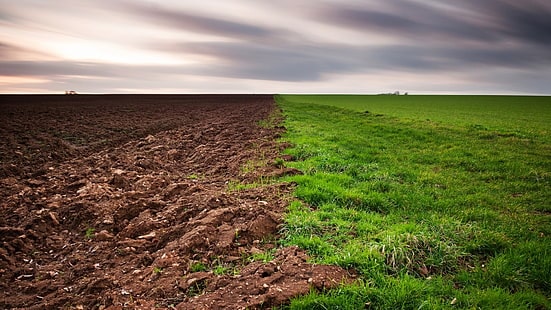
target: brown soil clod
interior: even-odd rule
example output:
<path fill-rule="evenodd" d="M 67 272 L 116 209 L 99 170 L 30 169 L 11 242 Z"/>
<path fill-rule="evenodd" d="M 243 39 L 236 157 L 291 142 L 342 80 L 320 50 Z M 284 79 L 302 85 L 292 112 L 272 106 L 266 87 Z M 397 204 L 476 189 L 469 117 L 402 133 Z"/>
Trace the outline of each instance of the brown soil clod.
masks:
<path fill-rule="evenodd" d="M 199 279 L 203 285 L 203 294 L 189 298 L 177 305 L 177 309 L 256 309 L 285 304 L 290 299 L 299 295 L 306 294 L 312 289 L 323 290 L 333 288 L 343 283 L 350 282 L 354 277 L 341 268 L 335 266 L 315 265 L 307 263 L 307 255 L 297 247 L 282 248 L 275 254 L 275 259 L 268 263 L 254 262 L 244 267 L 239 275 L 231 277 L 221 277 L 213 278 L 204 273 L 191 274 L 184 278 L 186 284 L 182 288 L 188 291 Z"/>
<path fill-rule="evenodd" d="M 0 133 L 5 138 L 0 144 L 0 309 L 121 309 L 125 308 L 232 309 L 262 309 L 287 303 L 289 299 L 314 289 L 328 289 L 355 278 L 339 267 L 308 264 L 305 252 L 295 247 L 274 249 L 284 210 L 289 201 L 292 184 L 275 184 L 237 190 L 229 188 L 229 183 L 252 182 L 261 176 L 276 177 L 300 172 L 282 166 L 278 157 L 281 147 L 276 141 L 284 127 L 264 128 L 257 125 L 277 109 L 270 95 L 116 95 L 94 96 L 80 95 L 76 97 L 56 96 L 1 96 Z M 267 264 L 250 258 L 271 250 L 274 259 Z M 260 156 L 263 162 L 244 172 L 242 167 L 249 163 L 260 163 Z"/>

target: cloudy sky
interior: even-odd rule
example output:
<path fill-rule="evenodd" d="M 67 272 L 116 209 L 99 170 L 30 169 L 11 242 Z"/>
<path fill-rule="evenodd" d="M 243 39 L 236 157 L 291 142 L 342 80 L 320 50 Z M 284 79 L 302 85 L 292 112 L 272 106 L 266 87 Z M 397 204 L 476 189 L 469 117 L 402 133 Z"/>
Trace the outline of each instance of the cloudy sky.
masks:
<path fill-rule="evenodd" d="M 269 1 L 247 0 L 157 1 L 135 0 L 0 0 L 0 93 L 63 93 L 66 89 L 85 93 L 378 93 L 398 90 L 419 93 L 551 94 L 551 0 L 483 0 L 283 0 Z"/>

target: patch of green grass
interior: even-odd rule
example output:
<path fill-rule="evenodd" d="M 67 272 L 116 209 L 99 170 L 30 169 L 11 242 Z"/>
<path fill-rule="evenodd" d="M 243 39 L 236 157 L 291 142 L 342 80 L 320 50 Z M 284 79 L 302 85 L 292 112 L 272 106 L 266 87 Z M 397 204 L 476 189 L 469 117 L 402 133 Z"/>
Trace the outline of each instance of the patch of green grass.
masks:
<path fill-rule="evenodd" d="M 200 179 L 200 176 L 197 174 L 194 173 L 187 176 L 187 178 L 191 180 L 196 180 Z"/>
<path fill-rule="evenodd" d="M 281 158 L 276 158 L 273 163 L 277 168 L 282 168 L 284 165 L 285 161 Z"/>
<path fill-rule="evenodd" d="M 275 110 L 265 119 L 261 120 L 258 122 L 258 126 L 262 128 L 274 128 L 279 123 L 281 118 L 281 114 L 279 110 Z"/>
<path fill-rule="evenodd" d="M 244 163 L 240 168 L 240 172 L 244 174 L 250 173 L 256 171 L 258 168 L 266 166 L 268 164 L 267 160 L 263 159 L 259 159 L 261 160 L 249 160 Z M 263 153 L 261 157 L 264 157 Z"/>
<path fill-rule="evenodd" d="M 209 270 L 211 270 L 214 275 L 235 275 L 239 274 L 239 268 L 233 263 L 229 263 L 224 261 L 223 257 L 215 257 L 209 264 Z"/>
<path fill-rule="evenodd" d="M 231 192 L 235 191 L 236 192 L 243 191 L 249 189 L 257 188 L 263 186 L 264 183 L 260 182 L 260 183 L 257 182 L 247 183 L 235 180 L 229 180 L 227 184 L 227 191 Z"/>
<path fill-rule="evenodd" d="M 328 263 L 356 269 L 361 275 L 361 283 L 328 292 L 315 292 L 293 301 L 291 309 L 346 309 L 345 301 L 353 305 L 369 305 L 369 309 L 424 308 L 488 308 L 523 309 L 551 307 L 551 215 L 551 139 L 547 120 L 551 119 L 551 101 L 549 97 L 458 96 L 311 96 L 286 95 L 275 97 L 285 116 L 286 138 L 294 146 L 285 151 L 297 160 L 286 164 L 305 173 L 284 179 L 298 184 L 295 193 L 298 200 L 290 204 L 283 230 L 283 245 L 297 245 L 307 250 L 315 263 Z"/>
<path fill-rule="evenodd" d="M 227 267 L 222 265 L 218 265 L 214 267 L 213 270 L 212 270 L 215 275 L 220 275 L 229 274 L 230 272 L 230 268 Z"/>
<path fill-rule="evenodd" d="M 85 238 L 88 239 L 92 239 L 94 237 L 95 229 L 96 228 L 90 227 L 85 230 Z"/>
<path fill-rule="evenodd" d="M 157 266 L 153 268 L 153 272 L 154 274 L 158 274 L 162 273 L 163 269 L 162 267 Z"/>
<path fill-rule="evenodd" d="M 206 271 L 208 270 L 208 266 L 205 264 L 201 262 L 193 262 L 190 266 L 189 270 L 191 271 L 189 272 L 197 272 Z"/>
<path fill-rule="evenodd" d="M 241 181 L 235 180 L 229 180 L 226 185 L 226 190 L 230 192 L 235 191 L 244 191 L 244 190 L 257 188 L 265 186 L 270 185 L 277 181 L 275 178 L 271 177 L 266 177 L 260 176 L 256 181 L 248 183 L 248 182 Z"/>
<path fill-rule="evenodd" d="M 255 253 L 250 256 L 248 260 L 251 262 L 260 261 L 266 263 L 267 263 L 273 260 L 275 257 L 274 255 L 276 250 L 275 249 L 271 249 L 266 251 Z"/>

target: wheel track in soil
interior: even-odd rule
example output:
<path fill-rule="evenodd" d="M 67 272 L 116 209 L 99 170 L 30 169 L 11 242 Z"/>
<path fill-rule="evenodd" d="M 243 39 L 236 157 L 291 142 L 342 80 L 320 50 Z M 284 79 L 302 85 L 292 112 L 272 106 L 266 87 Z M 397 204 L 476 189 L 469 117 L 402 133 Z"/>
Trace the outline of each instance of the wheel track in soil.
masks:
<path fill-rule="evenodd" d="M 0 181 L 2 192 L 0 231 L 0 308 L 51 309 L 104 309 L 141 308 L 218 309 L 265 308 L 286 303 L 292 297 L 309 292 L 312 287 L 319 289 L 330 288 L 353 277 L 339 267 L 307 264 L 307 255 L 296 247 L 276 249 L 275 239 L 282 223 L 282 215 L 290 197 L 291 184 L 272 184 L 246 190 L 228 190 L 228 182 L 253 182 L 260 177 L 274 177 L 298 172 L 273 165 L 274 160 L 284 146 L 274 141 L 283 131 L 282 127 L 260 128 L 258 122 L 277 110 L 271 96 L 216 95 L 212 96 L 78 96 L 70 100 L 80 100 L 80 109 L 73 104 L 63 105 L 53 114 L 55 103 L 66 101 L 67 97 L 7 97 L 12 105 L 3 107 L 4 111 L 24 106 L 23 117 L 6 122 L 0 129 L 10 135 L 11 149 L 3 145 L 2 155 L 18 149 L 20 154 L 5 156 L 3 177 Z M 59 131 L 67 127 L 70 134 L 96 138 L 112 135 L 112 141 L 101 147 L 91 143 L 76 151 L 42 127 L 37 135 L 26 138 L 26 142 L 46 141 L 48 159 L 29 161 L 39 155 L 28 155 L 34 151 L 18 141 L 19 130 L 35 126 L 50 126 L 57 116 Z M 129 108 L 141 110 L 127 120 L 137 127 L 130 134 L 118 136 L 112 132 L 130 127 L 124 120 Z M 273 254 L 274 259 L 267 263 L 250 261 L 250 256 L 268 251 Z M 77 118 L 59 118 L 59 109 L 70 110 Z M 111 130 L 102 132 L 99 125 L 90 127 L 93 121 L 109 123 Z M 212 270 L 217 267 L 238 272 L 216 276 Z M 110 101 L 111 114 L 93 114 L 106 105 Z M 44 115 L 33 113 L 33 106 L 42 103 L 39 109 Z M 165 120 L 164 125 L 155 122 L 153 115 Z M 242 169 L 245 164 L 256 169 Z M 47 148 L 54 143 L 58 149 Z M 140 113 L 144 120 L 140 128 Z M 76 120 L 84 121 L 81 128 Z M 170 100 L 171 106 L 162 106 Z"/>

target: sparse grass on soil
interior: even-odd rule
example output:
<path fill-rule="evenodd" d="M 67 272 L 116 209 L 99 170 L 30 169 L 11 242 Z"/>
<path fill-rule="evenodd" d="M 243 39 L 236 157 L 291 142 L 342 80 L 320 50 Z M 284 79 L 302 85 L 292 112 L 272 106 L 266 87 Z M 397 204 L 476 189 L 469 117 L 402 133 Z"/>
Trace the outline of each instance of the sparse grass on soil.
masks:
<path fill-rule="evenodd" d="M 286 151 L 296 159 L 285 165 L 301 170 L 305 174 L 285 178 L 298 184 L 295 194 L 298 199 L 290 205 L 284 228 L 284 245 L 296 245 L 307 250 L 314 262 L 334 264 L 358 270 L 361 280 L 354 285 L 322 293 L 313 292 L 292 302 L 289 309 L 476 309 L 539 309 L 551 307 L 551 190 L 551 139 L 549 135 L 551 112 L 551 98 L 545 97 L 465 96 L 317 96 L 279 95 L 275 98 L 284 112 L 287 132 L 284 138 L 294 146 Z"/>

